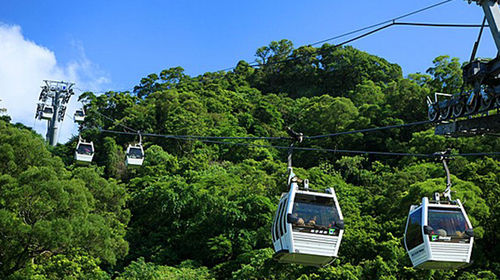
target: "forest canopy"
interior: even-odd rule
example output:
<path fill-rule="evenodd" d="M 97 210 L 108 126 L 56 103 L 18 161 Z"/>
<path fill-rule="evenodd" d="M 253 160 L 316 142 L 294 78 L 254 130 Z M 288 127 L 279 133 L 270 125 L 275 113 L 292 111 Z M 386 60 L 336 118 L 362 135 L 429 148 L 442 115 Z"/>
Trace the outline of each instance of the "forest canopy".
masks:
<path fill-rule="evenodd" d="M 412 269 L 402 241 L 408 210 L 424 196 L 443 191 L 446 185 L 444 168 L 440 162 L 425 158 L 342 154 L 317 151 L 295 151 L 293 157 L 294 170 L 300 178 L 308 178 L 313 189 L 335 188 L 345 220 L 345 231 L 338 257 L 332 264 L 319 268 L 277 263 L 272 259 L 271 224 L 281 192 L 288 191 L 286 181 L 286 150 L 269 147 L 290 145 L 288 140 L 222 140 L 227 144 L 161 137 L 142 137 L 145 153 L 143 167 L 129 169 L 124 163 L 126 145 L 139 141 L 135 135 L 105 133 L 101 130 L 124 131 L 124 126 L 146 133 L 168 135 L 287 137 L 286 126 L 308 136 L 426 120 L 425 97 L 437 91 L 456 94 L 462 85 L 460 61 L 446 56 L 437 57 L 426 72 L 403 76 L 401 66 L 349 46 L 294 47 L 291 41 L 282 40 L 256 50 L 257 68 L 242 60 L 232 71 L 211 72 L 191 78 L 180 66 L 143 77 L 132 92 L 109 91 L 103 94 L 85 92 L 78 98 L 85 104 L 86 118 L 79 132 L 83 138 L 93 141 L 96 151 L 92 165 L 85 167 L 76 165 L 73 158 L 78 137 L 52 148 L 30 129 L 19 124 L 11 124 L 5 115 L 0 122 L 0 279 L 497 279 L 500 272 L 500 163 L 496 157 L 459 157 L 450 162 L 454 195 L 464 203 L 476 235 L 471 265 L 458 271 Z M 430 154 L 450 149 L 459 153 L 500 151 L 499 137 L 446 138 L 435 135 L 431 123 L 426 125 L 308 140 L 298 146 L 334 149 Z M 228 142 L 251 143 L 255 146 L 232 145 Z"/>

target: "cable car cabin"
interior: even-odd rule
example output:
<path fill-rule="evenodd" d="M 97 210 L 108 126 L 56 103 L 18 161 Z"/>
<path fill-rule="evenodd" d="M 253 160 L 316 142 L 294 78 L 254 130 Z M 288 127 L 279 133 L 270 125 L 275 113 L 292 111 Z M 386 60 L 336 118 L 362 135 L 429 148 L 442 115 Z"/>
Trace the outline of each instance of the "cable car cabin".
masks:
<path fill-rule="evenodd" d="M 129 145 L 127 149 L 126 156 L 126 165 L 130 167 L 135 167 L 142 166 L 144 159 L 144 152 L 141 144 L 136 144 L 138 145 Z"/>
<path fill-rule="evenodd" d="M 86 141 L 79 140 L 75 152 L 75 159 L 78 164 L 89 164 L 92 160 L 95 152 L 93 142 L 84 142 Z"/>
<path fill-rule="evenodd" d="M 282 194 L 273 223 L 272 232 L 272 236 L 275 253 L 273 258 L 282 263 L 294 263 L 315 266 L 321 266 L 329 264 L 337 256 L 344 229 L 343 217 L 337 199 L 334 189 L 330 188 L 323 192 L 312 191 L 308 189 L 308 181 L 304 180 L 304 188 L 300 188 L 298 184 L 298 178 L 290 171 L 290 192 Z"/>
<path fill-rule="evenodd" d="M 404 239 L 405 246 L 414 267 L 425 269 L 457 269 L 468 264 L 470 260 L 473 244 L 474 235 L 471 224 L 463 207 L 459 200 L 451 202 L 445 201 L 429 201 L 428 197 L 423 197 L 421 206 L 412 205 L 407 222 Z"/>
<path fill-rule="evenodd" d="M 79 122 L 79 123 L 84 121 L 85 117 L 85 113 L 83 109 L 83 108 L 81 109 L 77 109 L 74 114 L 74 120 L 75 122 Z"/>
<path fill-rule="evenodd" d="M 51 120 L 53 116 L 54 111 L 53 106 L 49 105 L 45 105 L 41 114 L 41 119 Z"/>

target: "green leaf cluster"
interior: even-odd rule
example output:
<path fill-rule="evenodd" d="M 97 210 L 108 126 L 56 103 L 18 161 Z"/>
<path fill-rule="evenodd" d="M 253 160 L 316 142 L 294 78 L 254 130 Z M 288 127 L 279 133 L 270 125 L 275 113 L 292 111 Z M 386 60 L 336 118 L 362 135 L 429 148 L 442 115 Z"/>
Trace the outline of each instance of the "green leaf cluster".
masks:
<path fill-rule="evenodd" d="M 289 40 L 280 40 L 258 49 L 256 55 L 259 66 L 255 68 L 243 60 L 230 72 L 207 73 L 194 77 L 188 76 L 180 66 L 143 77 L 132 92 L 83 93 L 79 98 L 85 102 L 87 116 L 80 132 L 83 137 L 94 142 L 97 151 L 91 167 L 76 167 L 72 158 L 77 139 L 50 149 L 41 138 L 25 127 L 0 121 L 0 278 L 23 279 L 420 279 L 496 279 L 500 273 L 500 175 L 500 161 L 492 158 L 458 158 L 451 162 L 454 197 L 460 198 L 468 212 L 476 234 L 472 265 L 460 271 L 423 271 L 413 269 L 402 244 L 405 223 L 410 205 L 419 203 L 421 198 L 445 189 L 445 173 L 440 163 L 421 158 L 354 155 L 313 151 L 295 151 L 293 158 L 294 172 L 301 178 L 308 178 L 313 189 L 335 188 L 344 215 L 346 228 L 338 259 L 322 269 L 274 262 L 270 233 L 271 223 L 281 193 L 286 192 L 286 150 L 270 146 L 287 146 L 290 142 L 281 140 L 221 140 L 229 145 L 167 137 L 142 137 L 146 158 L 141 168 L 129 169 L 123 163 L 126 146 L 139 140 L 137 136 L 103 133 L 99 129 L 122 130 L 124 126 L 138 129 L 142 132 L 169 135 L 236 136 L 286 136 L 286 125 L 308 136 L 418 121 L 426 119 L 425 97 L 435 91 L 454 93 L 462 86 L 459 61 L 443 55 L 435 59 L 426 74 L 417 73 L 404 78 L 400 66 L 349 46 L 341 48 L 326 44 L 318 48 L 308 46 L 295 49 Z M 434 135 L 431 125 L 309 140 L 300 145 L 319 148 L 417 153 L 432 153 L 451 148 L 457 153 L 500 151 L 500 140 L 492 136 L 450 139 Z"/>

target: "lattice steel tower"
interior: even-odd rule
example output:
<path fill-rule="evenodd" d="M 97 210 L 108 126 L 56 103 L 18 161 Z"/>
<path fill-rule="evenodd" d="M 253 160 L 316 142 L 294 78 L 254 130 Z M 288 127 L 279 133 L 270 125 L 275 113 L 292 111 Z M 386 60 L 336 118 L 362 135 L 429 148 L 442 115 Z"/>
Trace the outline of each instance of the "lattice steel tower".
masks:
<path fill-rule="evenodd" d="M 42 90 L 39 97 L 39 103 L 37 104 L 37 108 L 35 118 L 40 120 L 44 119 L 48 121 L 46 139 L 49 144 L 53 146 L 57 145 L 57 136 L 59 123 L 63 121 L 65 115 L 67 104 L 74 93 L 73 89 L 74 83 L 59 81 L 44 80 L 45 85 L 41 86 Z"/>

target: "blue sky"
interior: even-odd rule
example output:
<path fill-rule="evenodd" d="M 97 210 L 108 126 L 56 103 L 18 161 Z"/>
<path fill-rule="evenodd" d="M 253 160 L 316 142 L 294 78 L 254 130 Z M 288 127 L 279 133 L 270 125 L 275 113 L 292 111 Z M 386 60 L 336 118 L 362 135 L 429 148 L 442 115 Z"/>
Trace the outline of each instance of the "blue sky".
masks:
<path fill-rule="evenodd" d="M 261 0 L 243 1 L 126 1 L 41 1 L 37 0 L 15 1 L 3 0 L 0 11 L 0 23 L 7 26 L 16 26 L 24 41 L 31 43 L 50 53 L 55 61 L 55 72 L 68 79 L 75 79 L 81 89 L 129 89 L 138 83 L 142 77 L 171 67 L 182 66 L 190 76 L 234 66 L 240 60 L 253 61 L 256 49 L 274 40 L 289 39 L 298 47 L 401 15 L 438 2 L 437 0 L 404 1 L 389 0 L 369 1 L 322 0 L 314 1 L 265 1 Z M 405 74 L 426 71 L 435 57 L 445 54 L 467 61 L 479 29 L 464 29 L 405 27 L 392 27 L 381 32 L 353 43 L 353 46 L 401 65 Z M 481 8 L 461 0 L 455 0 L 436 8 L 407 18 L 402 21 L 479 24 L 484 16 Z M 485 31 L 478 55 L 484 57 L 493 57 L 497 52 L 488 29 Z M 32 82 L 41 86 L 41 79 Z M 7 99 L 0 92 L 0 99 Z"/>
<path fill-rule="evenodd" d="M 436 0 L 406 1 L 385 0 L 373 1 L 266 1 L 259 0 L 246 1 L 32 1 L 4 1 L 0 10 L 0 21 L 21 26 L 25 37 L 53 51 L 62 65 L 72 60 L 78 54 L 73 44 L 81 44 L 88 58 L 110 76 L 109 88 L 128 88 L 136 84 L 144 75 L 174 66 L 182 66 L 188 74 L 193 75 L 233 66 L 241 59 L 249 61 L 254 59 L 255 50 L 273 40 L 291 39 L 297 47 L 403 14 L 437 2 Z M 445 54 L 467 59 L 478 30 L 424 28 L 414 27 L 394 27 L 352 44 L 362 50 L 379 55 L 401 65 L 406 73 L 426 70 L 435 56 Z M 480 23 L 483 15 L 479 7 L 460 0 L 455 1 L 436 8 L 410 17 L 404 21 L 470 23 Z M 490 40 L 484 40 L 481 51 L 487 57 L 495 54 L 494 47 Z M 485 33 L 484 39 L 490 39 L 490 33 Z"/>

